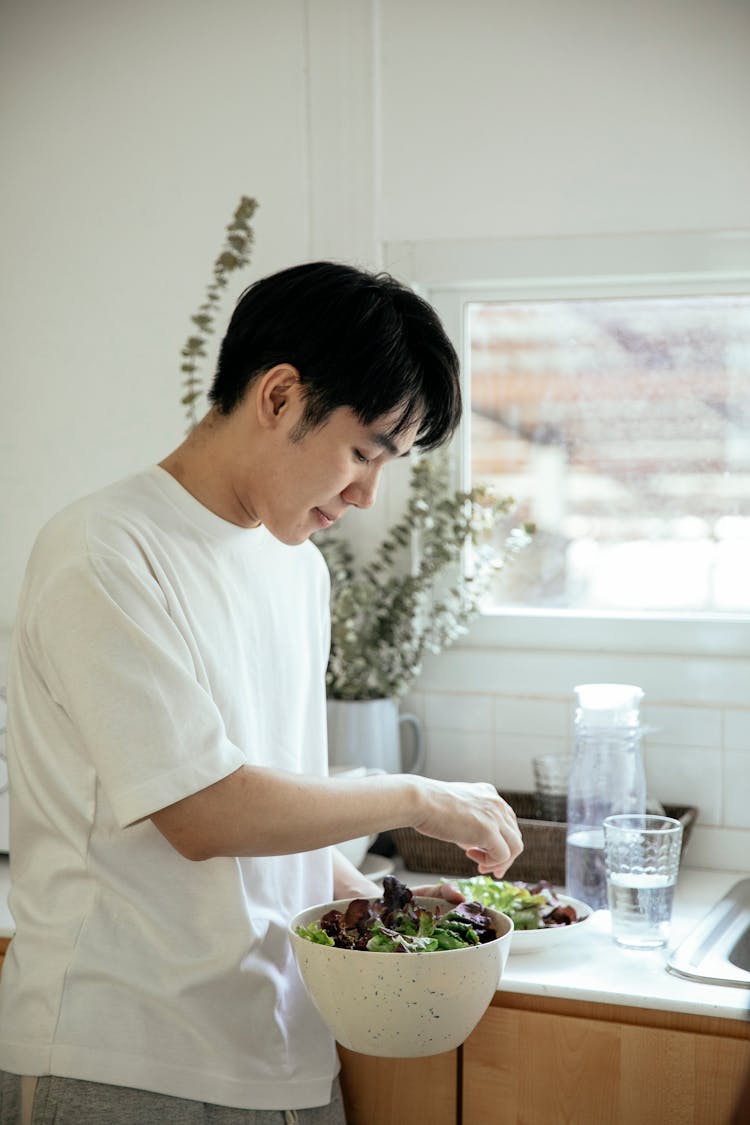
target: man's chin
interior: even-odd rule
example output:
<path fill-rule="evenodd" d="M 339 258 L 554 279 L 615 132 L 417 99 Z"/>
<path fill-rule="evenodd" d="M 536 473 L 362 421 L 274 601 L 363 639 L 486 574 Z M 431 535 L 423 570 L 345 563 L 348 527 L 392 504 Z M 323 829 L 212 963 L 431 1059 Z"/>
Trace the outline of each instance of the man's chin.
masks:
<path fill-rule="evenodd" d="M 299 528 L 292 529 L 275 527 L 266 525 L 267 531 L 280 542 L 288 546 L 298 546 L 309 540 L 311 536 L 318 529 L 314 528 Z"/>

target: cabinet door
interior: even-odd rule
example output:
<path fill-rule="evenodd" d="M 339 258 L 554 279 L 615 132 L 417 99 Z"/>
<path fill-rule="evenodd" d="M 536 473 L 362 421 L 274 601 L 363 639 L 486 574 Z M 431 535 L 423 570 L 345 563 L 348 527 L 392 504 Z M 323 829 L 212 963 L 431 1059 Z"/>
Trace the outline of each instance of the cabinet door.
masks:
<path fill-rule="evenodd" d="M 491 1008 L 463 1048 L 463 1122 L 500 1122 L 504 1125 L 664 1125 L 729 1125 L 750 1067 L 750 1042 L 746 1039 L 560 1015 Z"/>
<path fill-rule="evenodd" d="M 410 1059 L 385 1059 L 358 1054 L 339 1047 L 342 1068 L 341 1080 L 348 1125 L 457 1125 L 457 1052 L 453 1051 L 430 1057 Z"/>

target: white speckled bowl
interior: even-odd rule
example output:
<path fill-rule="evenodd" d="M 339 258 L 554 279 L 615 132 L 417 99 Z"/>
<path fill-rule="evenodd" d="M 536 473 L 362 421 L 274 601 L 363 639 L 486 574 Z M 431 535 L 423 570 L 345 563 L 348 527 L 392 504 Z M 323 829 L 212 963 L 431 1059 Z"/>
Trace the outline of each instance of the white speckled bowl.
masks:
<path fill-rule="evenodd" d="M 337 1041 L 348 1049 L 364 1054 L 387 1057 L 423 1057 L 454 1049 L 466 1039 L 482 1017 L 500 983 L 510 949 L 512 924 L 507 916 L 488 909 L 500 936 L 494 941 L 465 949 L 409 954 L 382 953 L 348 950 L 310 942 L 297 936 L 295 927 L 308 925 L 331 909 L 345 910 L 351 899 L 313 906 L 297 915 L 290 924 L 291 940 L 298 967 L 313 1002 Z M 417 897 L 415 901 L 423 907 L 449 909 L 444 900 Z"/>

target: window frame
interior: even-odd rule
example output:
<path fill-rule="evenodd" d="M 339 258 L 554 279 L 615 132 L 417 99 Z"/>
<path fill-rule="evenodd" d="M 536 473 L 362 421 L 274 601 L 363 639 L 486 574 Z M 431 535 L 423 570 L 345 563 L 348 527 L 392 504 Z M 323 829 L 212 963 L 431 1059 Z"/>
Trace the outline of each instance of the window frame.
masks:
<path fill-rule="evenodd" d="M 467 305 L 479 301 L 561 300 L 579 298 L 745 295 L 750 293 L 750 230 L 557 238 L 497 239 L 386 243 L 384 267 L 419 291 L 436 309 L 459 354 L 463 373 L 468 373 Z M 608 612 L 500 607 L 484 612 L 473 625 L 465 643 L 470 647 L 565 651 L 577 650 L 655 655 L 750 656 L 750 615 Z M 455 485 L 466 488 L 470 480 L 471 396 L 466 374 L 463 385 L 465 400 L 464 420 L 451 449 Z"/>

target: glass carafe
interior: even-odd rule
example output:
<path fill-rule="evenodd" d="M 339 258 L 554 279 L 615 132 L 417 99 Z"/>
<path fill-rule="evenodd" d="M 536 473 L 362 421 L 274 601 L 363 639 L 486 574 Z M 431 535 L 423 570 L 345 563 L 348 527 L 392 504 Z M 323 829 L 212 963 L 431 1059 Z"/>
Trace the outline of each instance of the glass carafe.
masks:
<path fill-rule="evenodd" d="M 566 849 L 566 889 L 570 895 L 587 903 L 594 909 L 607 908 L 607 895 L 602 822 L 605 817 L 618 813 L 644 813 L 646 803 L 646 785 L 641 753 L 641 729 L 639 719 L 639 706 L 643 693 L 639 686 L 620 684 L 585 684 L 574 688 L 577 698 L 575 752 L 568 785 L 568 811 Z"/>

